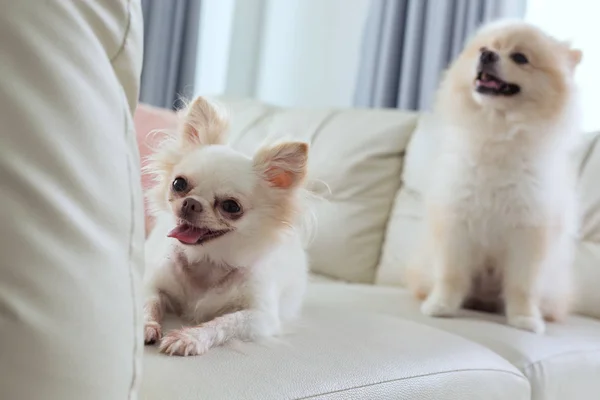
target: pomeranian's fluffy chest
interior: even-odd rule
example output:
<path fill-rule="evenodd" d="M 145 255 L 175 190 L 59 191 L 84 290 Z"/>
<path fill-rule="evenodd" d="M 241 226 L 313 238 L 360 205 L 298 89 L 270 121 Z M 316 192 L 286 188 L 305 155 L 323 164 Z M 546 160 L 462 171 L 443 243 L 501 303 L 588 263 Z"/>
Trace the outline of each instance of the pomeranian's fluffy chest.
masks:
<path fill-rule="evenodd" d="M 472 136 L 456 134 L 445 145 L 441 154 L 434 179 L 430 198 L 434 207 L 459 219 L 466 222 L 470 232 L 486 247 L 502 238 L 506 230 L 521 226 L 534 226 L 558 224 L 562 223 L 560 214 L 567 201 L 564 192 L 568 192 L 567 159 L 560 149 L 547 148 L 540 152 L 539 145 L 534 151 L 525 140 L 521 140 L 517 137 L 495 138 L 482 138 L 474 141 Z"/>

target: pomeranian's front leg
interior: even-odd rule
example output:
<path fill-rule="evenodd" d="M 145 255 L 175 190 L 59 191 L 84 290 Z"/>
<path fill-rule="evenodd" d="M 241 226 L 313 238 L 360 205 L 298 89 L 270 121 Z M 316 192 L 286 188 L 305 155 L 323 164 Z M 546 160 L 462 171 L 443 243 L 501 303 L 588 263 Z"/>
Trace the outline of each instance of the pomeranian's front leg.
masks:
<path fill-rule="evenodd" d="M 144 340 L 145 344 L 153 344 L 161 339 L 162 333 L 161 325 L 165 310 L 166 305 L 165 302 L 164 295 L 160 294 L 153 294 L 146 299 L 144 305 Z"/>
<path fill-rule="evenodd" d="M 457 314 L 470 290 L 474 268 L 481 262 L 481 255 L 469 235 L 465 223 L 454 219 L 443 219 L 439 218 L 434 221 L 434 225 L 431 230 L 432 234 L 431 241 L 433 245 L 433 287 L 427 298 L 421 306 L 421 312 L 426 315 L 437 317 L 451 317 Z"/>
<path fill-rule="evenodd" d="M 219 346 L 232 339 L 238 339 L 244 341 L 250 341 L 262 337 L 270 336 L 277 333 L 280 328 L 279 318 L 271 312 L 259 310 L 243 310 L 223 315 L 198 326 L 184 328 L 169 332 L 161 341 L 159 349 L 166 354 L 186 356 L 203 354 L 213 347 Z"/>
<path fill-rule="evenodd" d="M 539 227 L 525 227 L 511 231 L 507 238 L 506 247 L 506 258 L 504 268 L 504 279 L 503 288 L 507 321 L 509 325 L 536 333 L 542 333 L 546 330 L 539 306 L 540 297 L 539 289 L 539 277 L 543 264 L 547 260 L 551 233 L 547 228 Z"/>

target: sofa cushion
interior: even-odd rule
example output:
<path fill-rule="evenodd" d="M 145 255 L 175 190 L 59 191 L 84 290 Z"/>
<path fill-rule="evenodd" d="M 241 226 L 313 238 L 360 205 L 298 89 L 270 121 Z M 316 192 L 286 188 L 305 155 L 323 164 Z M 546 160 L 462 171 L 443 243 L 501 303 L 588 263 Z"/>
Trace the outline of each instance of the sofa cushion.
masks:
<path fill-rule="evenodd" d="M 418 241 L 423 213 L 422 195 L 427 184 L 433 155 L 439 142 L 439 134 L 442 130 L 438 122 L 432 115 L 424 114 L 420 117 L 415 133 L 408 144 L 406 160 L 401 178 L 402 186 L 396 195 L 387 229 L 381 260 L 377 270 L 376 283 L 388 285 L 404 285 L 404 271 L 411 260 Z M 600 280 L 600 184 L 600 146 L 597 145 L 600 135 L 595 133 L 582 135 L 582 140 L 573 157 L 579 168 L 578 188 L 581 201 L 580 205 L 582 220 L 578 241 L 574 267 L 577 287 L 575 295 L 575 311 L 585 315 L 600 318 L 600 293 L 597 289 L 597 285 Z"/>
<path fill-rule="evenodd" d="M 0 52 L 2 56 L 0 91 L 2 134 L 0 149 L 0 224 L 2 231 L 0 246 L 0 399 L 95 400 L 136 399 L 143 349 L 140 285 L 143 266 L 143 208 L 138 153 L 131 115 L 137 98 L 142 59 L 142 13 L 139 1 L 61 1 L 43 2 L 3 1 L 0 6 Z"/>
<path fill-rule="evenodd" d="M 309 180 L 326 183 L 331 192 L 326 202 L 316 202 L 316 212 L 319 223 L 315 237 L 309 248 L 312 270 L 325 275 L 353 282 L 372 282 L 379 259 L 385 228 L 396 191 L 399 187 L 403 153 L 416 124 L 417 118 L 415 114 L 388 110 L 368 110 L 300 109 L 288 110 L 266 105 L 256 101 L 223 98 L 219 99 L 233 113 L 229 140 L 235 148 L 250 155 L 263 141 L 281 137 L 287 137 L 309 142 L 311 146 L 309 165 Z M 315 185 L 321 194 L 325 194 L 324 185 Z"/>
<path fill-rule="evenodd" d="M 419 243 L 422 226 L 423 207 L 422 195 L 428 183 L 432 157 L 439 142 L 437 133 L 441 130 L 436 119 L 425 114 L 419 118 L 416 130 L 408 145 L 402 174 L 399 178 L 402 184 L 396 195 L 387 229 L 380 263 L 377 269 L 376 284 L 404 286 L 404 272 L 410 262 Z"/>
<path fill-rule="evenodd" d="M 575 263 L 576 279 L 578 287 L 575 310 L 583 314 L 600 318 L 600 290 L 597 289 L 600 282 L 600 158 L 599 132 L 586 135 L 577 155 L 579 166 L 579 175 L 578 188 L 580 196 L 580 208 L 582 221 L 580 230 Z"/>
<path fill-rule="evenodd" d="M 368 315 L 387 315 L 394 318 L 401 318 L 440 329 L 479 344 L 501 356 L 521 371 L 531 382 L 531 400 L 596 399 L 600 390 L 600 321 L 590 318 L 573 316 L 565 324 L 549 324 L 545 335 L 538 335 L 508 327 L 501 316 L 463 310 L 459 318 L 429 318 L 420 313 L 418 304 L 407 291 L 401 289 L 359 285 L 323 283 L 325 284 L 313 284 L 313 290 L 324 308 L 339 308 L 339 314 Z"/>
<path fill-rule="evenodd" d="M 480 345 L 443 331 L 398 317 L 402 290 L 371 287 L 369 292 L 356 291 L 347 285 L 314 283 L 309 286 L 308 296 L 302 319 L 284 337 L 259 343 L 242 343 L 214 349 L 202 356 L 185 358 L 171 357 L 157 353 L 155 347 L 147 347 L 144 369 L 145 373 L 141 396 L 144 400 L 241 399 L 371 399 L 411 398 L 457 400 L 529 399 L 529 384 L 522 374 L 506 360 Z M 337 297 L 353 310 L 340 310 Z"/>

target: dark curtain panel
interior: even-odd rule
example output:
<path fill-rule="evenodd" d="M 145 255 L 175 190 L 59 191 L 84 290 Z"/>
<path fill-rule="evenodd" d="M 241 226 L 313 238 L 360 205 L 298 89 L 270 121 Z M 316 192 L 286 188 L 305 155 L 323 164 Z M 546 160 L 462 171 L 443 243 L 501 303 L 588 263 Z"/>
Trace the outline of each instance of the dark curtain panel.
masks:
<path fill-rule="evenodd" d="M 194 88 L 200 16 L 200 0 L 142 0 L 142 6 L 144 21 L 144 54 L 140 94 L 140 101 L 155 106 L 167 108 L 174 108 L 180 96 L 192 96 Z"/>
<path fill-rule="evenodd" d="M 460 52 L 466 40 L 482 23 L 503 17 L 522 17 L 525 11 L 526 1 L 486 0 L 372 0 L 363 38 L 362 55 L 354 101 L 357 106 L 398 108 L 413 110 L 423 110 L 430 108 L 442 72 Z"/>

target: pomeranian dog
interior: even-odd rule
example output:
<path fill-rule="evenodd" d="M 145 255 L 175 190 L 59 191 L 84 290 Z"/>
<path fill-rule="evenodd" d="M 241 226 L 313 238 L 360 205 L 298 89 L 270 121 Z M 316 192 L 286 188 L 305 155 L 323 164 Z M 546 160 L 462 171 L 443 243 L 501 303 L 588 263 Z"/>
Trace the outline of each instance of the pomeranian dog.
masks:
<path fill-rule="evenodd" d="M 575 168 L 571 164 L 570 155 L 579 133 L 579 117 L 574 72 L 582 57 L 582 52 L 549 36 L 536 27 L 517 21 L 499 21 L 481 28 L 448 70 L 441 83 L 435 108 L 443 127 L 440 150 L 425 198 L 426 212 L 424 249 L 419 262 L 408 270 L 407 283 L 417 297 L 425 299 L 420 308 L 426 316 L 453 317 L 461 307 L 503 310 L 510 326 L 537 333 L 545 332 L 545 319 L 549 321 L 561 320 L 568 314 L 571 297 L 571 273 L 575 236 L 578 230 L 575 185 Z"/>
<path fill-rule="evenodd" d="M 279 333 L 283 322 L 297 315 L 300 310 L 307 280 L 307 258 L 297 225 L 303 211 L 303 182 L 307 173 L 308 144 L 300 142 L 285 142 L 261 148 L 250 158 L 224 145 L 228 120 L 216 106 L 200 97 L 193 101 L 184 113 L 182 125 L 175 136 L 168 138 L 149 160 L 147 170 L 153 174 L 156 184 L 148 194 L 157 222 L 146 243 L 146 258 L 144 320 L 145 344 L 159 343 L 159 350 L 170 355 L 199 355 L 232 339 L 249 341 Z M 194 325 L 162 335 L 161 323 L 166 312 L 175 313 Z"/>

